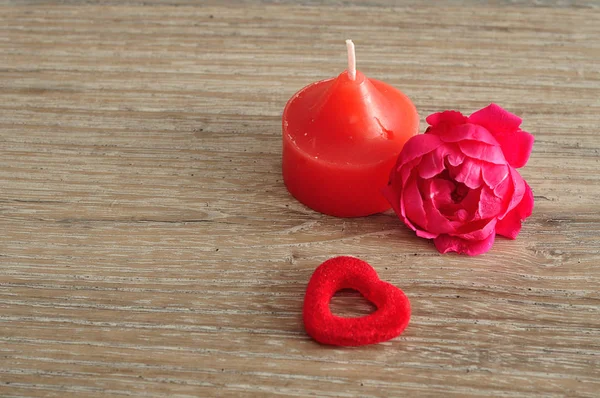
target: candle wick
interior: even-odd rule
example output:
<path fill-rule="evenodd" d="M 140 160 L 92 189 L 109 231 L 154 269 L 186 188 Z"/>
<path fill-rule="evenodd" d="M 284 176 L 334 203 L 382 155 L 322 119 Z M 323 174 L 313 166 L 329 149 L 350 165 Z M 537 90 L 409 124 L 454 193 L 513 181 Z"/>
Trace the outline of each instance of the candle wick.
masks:
<path fill-rule="evenodd" d="M 347 49 L 348 55 L 348 71 L 350 80 L 353 81 L 356 79 L 356 63 L 355 48 L 354 44 L 351 39 L 350 41 L 349 38 L 346 42 Z"/>

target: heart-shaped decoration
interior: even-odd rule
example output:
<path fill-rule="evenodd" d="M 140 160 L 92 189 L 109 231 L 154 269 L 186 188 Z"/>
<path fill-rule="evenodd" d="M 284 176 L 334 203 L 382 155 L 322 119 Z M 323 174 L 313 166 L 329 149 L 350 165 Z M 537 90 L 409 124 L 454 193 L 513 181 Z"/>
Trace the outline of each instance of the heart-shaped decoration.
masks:
<path fill-rule="evenodd" d="M 409 323 L 410 315 L 410 302 L 402 290 L 387 282 L 380 280 L 375 270 L 366 262 L 353 257 L 342 256 L 330 259 L 321 264 L 314 272 L 308 284 L 303 307 L 303 319 L 307 333 L 318 342 L 325 344 L 341 346 L 358 346 L 383 342 L 399 336 Z M 346 318 L 337 316 L 331 313 L 329 303 L 336 292 L 343 289 L 355 289 L 378 308 L 375 312 L 366 316 L 354 318 Z"/>

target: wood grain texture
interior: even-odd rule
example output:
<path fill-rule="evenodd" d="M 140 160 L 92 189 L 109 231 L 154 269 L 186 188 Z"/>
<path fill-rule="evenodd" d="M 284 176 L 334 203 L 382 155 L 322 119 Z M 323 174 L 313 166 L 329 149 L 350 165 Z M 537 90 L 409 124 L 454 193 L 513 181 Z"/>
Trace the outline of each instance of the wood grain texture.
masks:
<path fill-rule="evenodd" d="M 164 397 L 289 395 L 293 396 L 600 396 L 600 134 L 600 12 L 596 1 L 530 2 L 422 2 L 367 0 L 331 2 L 118 1 L 101 3 L 71 1 L 0 1 L 0 396 L 71 397 L 127 396 Z M 309 82 L 337 75 L 344 67 L 346 37 L 356 42 L 359 69 L 369 76 L 391 83 L 412 97 L 421 115 L 448 108 L 471 112 L 494 101 L 524 118 L 524 128 L 536 136 L 535 152 L 522 173 L 535 191 L 536 209 L 516 241 L 499 239 L 490 253 L 474 258 L 438 254 L 431 243 L 417 238 L 390 212 L 360 219 L 337 219 L 312 212 L 289 196 L 281 180 L 281 112 L 289 96 Z M 313 269 L 328 257 L 354 254 L 372 264 L 383 278 L 401 287 L 411 299 L 414 318 L 402 337 L 380 345 L 346 349 L 319 346 L 305 335 L 301 320 L 302 295 Z M 370 307 L 344 294 L 332 306 L 348 314 L 368 313 Z"/>

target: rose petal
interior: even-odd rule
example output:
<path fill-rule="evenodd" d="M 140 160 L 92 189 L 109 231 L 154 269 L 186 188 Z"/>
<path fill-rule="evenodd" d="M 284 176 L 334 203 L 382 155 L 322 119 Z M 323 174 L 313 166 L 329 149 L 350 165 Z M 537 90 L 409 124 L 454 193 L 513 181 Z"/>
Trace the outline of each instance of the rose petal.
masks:
<path fill-rule="evenodd" d="M 435 238 L 437 234 L 432 233 L 419 229 L 407 216 L 406 204 L 404 199 L 404 195 L 407 190 L 402 188 L 404 184 L 392 173 L 389 184 L 382 189 L 382 194 L 388 201 L 401 221 L 403 221 L 408 227 L 416 232 L 418 236 L 429 239 Z M 418 206 L 413 205 L 416 199 L 417 203 L 421 199 L 420 194 L 414 199 L 408 202 L 411 214 L 414 210 L 417 214 L 416 218 L 418 218 L 419 211 Z M 415 177 L 412 177 L 411 184 L 415 185 Z M 424 219 L 423 223 L 426 224 L 426 219 Z"/>
<path fill-rule="evenodd" d="M 404 207 L 400 201 L 396 206 L 392 205 L 393 208 L 398 218 L 409 228 L 414 231 L 417 231 L 417 235 L 419 230 L 414 226 L 407 217 L 403 215 L 404 211 Z M 388 197 L 389 191 L 388 187 L 387 187 L 382 190 L 382 193 L 387 200 L 390 201 Z"/>
<path fill-rule="evenodd" d="M 503 134 L 496 135 L 496 138 L 501 145 L 504 156 L 509 164 L 516 168 L 524 167 L 530 156 L 534 141 L 534 136 L 527 132 L 520 130 L 513 133 Z"/>
<path fill-rule="evenodd" d="M 408 181 L 403 191 L 401 200 L 404 206 L 405 215 L 413 224 L 417 229 L 428 230 L 428 220 L 425 211 L 422 197 L 417 185 L 416 179 L 413 175 Z"/>
<path fill-rule="evenodd" d="M 517 170 L 509 166 L 509 174 L 514 186 L 514 190 L 510 199 L 507 211 L 509 211 L 516 207 L 521 201 L 526 190 L 526 184 L 525 182 Z M 503 198 L 506 199 L 506 197 Z"/>
<path fill-rule="evenodd" d="M 402 165 L 398 171 L 400 175 L 402 183 L 403 187 L 406 183 L 411 174 L 415 167 L 420 163 L 421 160 L 422 159 L 418 158 L 413 160 Z"/>
<path fill-rule="evenodd" d="M 522 119 L 515 115 L 505 110 L 496 104 L 493 103 L 488 106 L 480 110 L 475 112 L 468 118 L 469 122 L 483 126 L 494 135 L 501 133 L 507 133 L 516 131 L 519 127 L 521 125 Z"/>
<path fill-rule="evenodd" d="M 482 165 L 482 177 L 484 182 L 489 188 L 493 189 L 506 179 L 509 175 L 509 169 L 505 164 L 501 165 L 490 164 Z"/>
<path fill-rule="evenodd" d="M 419 134 L 410 138 L 404 145 L 398 159 L 397 165 L 401 165 L 418 158 L 434 150 L 442 145 L 442 141 L 435 135 L 425 134 Z"/>
<path fill-rule="evenodd" d="M 440 203 L 439 205 L 436 201 L 435 205 L 439 210 L 442 215 L 450 221 L 454 229 L 459 228 L 462 223 L 455 224 L 459 218 L 457 212 L 464 209 L 458 204 L 452 202 L 446 204 Z"/>
<path fill-rule="evenodd" d="M 440 112 L 429 115 L 426 119 L 426 121 L 429 125 L 434 126 L 444 123 L 451 125 L 457 125 L 466 123 L 469 119 L 461 113 L 457 111 L 443 111 L 445 112 Z"/>
<path fill-rule="evenodd" d="M 479 162 L 469 158 L 466 158 L 462 165 L 458 169 L 458 173 L 453 177 L 457 181 L 463 183 L 468 187 L 472 189 L 476 189 L 482 185 L 482 179 L 481 166 Z"/>
<path fill-rule="evenodd" d="M 504 156 L 510 165 L 516 168 L 523 167 L 528 161 L 532 148 L 534 140 L 533 135 L 519 129 L 522 119 L 495 104 L 490 104 L 489 106 L 474 113 L 469 117 L 469 122 L 481 125 L 491 132 L 501 146 Z"/>
<path fill-rule="evenodd" d="M 419 176 L 424 179 L 432 178 L 440 173 L 445 169 L 444 160 L 448 152 L 453 150 L 445 146 L 440 146 L 433 151 L 424 155 L 418 167 L 419 169 Z"/>
<path fill-rule="evenodd" d="M 498 197 L 505 198 L 511 198 L 514 191 L 514 186 L 512 177 L 510 171 L 510 166 L 507 166 L 507 177 L 505 178 L 493 188 L 494 195 Z"/>
<path fill-rule="evenodd" d="M 502 151 L 501 147 L 493 145 L 484 144 L 478 141 L 466 140 L 459 142 L 460 151 L 469 157 L 500 165 L 506 164 L 506 160 Z"/>
<path fill-rule="evenodd" d="M 447 159 L 449 164 L 453 166 L 457 166 L 461 164 L 464 160 L 465 159 L 465 155 L 458 149 L 458 147 L 455 148 L 452 144 L 447 144 L 447 146 L 451 149 L 447 155 L 446 159 Z"/>
<path fill-rule="evenodd" d="M 446 235 L 441 235 L 434 239 L 434 244 L 440 253 L 456 252 L 460 254 L 466 254 L 472 256 L 485 253 L 492 247 L 495 239 L 495 234 L 492 233 L 485 239 L 481 241 L 471 241 Z"/>
<path fill-rule="evenodd" d="M 515 239 L 521 230 L 522 222 L 531 215 L 534 207 L 534 200 L 532 191 L 528 184 L 525 181 L 525 193 L 521 201 L 517 207 L 508 213 L 507 213 L 505 217 L 498 221 L 496 228 L 496 232 L 501 235 L 510 239 Z"/>
<path fill-rule="evenodd" d="M 493 191 L 486 189 L 482 189 L 480 199 L 478 205 L 478 213 L 481 219 L 485 219 L 495 217 L 499 215 L 504 213 L 509 201 L 510 200 L 494 195 Z"/>
<path fill-rule="evenodd" d="M 457 217 L 458 221 L 463 222 L 467 221 L 469 214 L 467 210 L 463 209 L 459 209 L 456 213 L 456 219 Z"/>
<path fill-rule="evenodd" d="M 440 206 L 454 203 L 451 197 L 452 193 L 455 188 L 455 184 L 451 181 L 445 179 L 439 178 L 436 178 L 429 180 L 428 192 L 425 193 L 433 200 L 436 207 L 440 209 Z"/>
<path fill-rule="evenodd" d="M 432 233 L 439 234 L 449 233 L 454 231 L 455 229 L 451 223 L 435 206 L 433 202 L 430 198 L 425 198 L 424 203 L 424 208 L 427 220 L 427 231 Z"/>
<path fill-rule="evenodd" d="M 456 126 L 449 129 L 445 129 L 436 133 L 443 142 L 457 142 L 465 140 L 479 141 L 490 145 L 494 145 L 498 146 L 499 144 L 495 137 L 484 127 L 470 123 Z"/>
<path fill-rule="evenodd" d="M 495 228 L 497 221 L 496 217 L 489 219 L 484 219 L 468 223 L 464 225 L 453 234 L 452 235 L 466 240 L 479 241 L 486 239 L 489 235 L 495 233 Z"/>
<path fill-rule="evenodd" d="M 479 189 L 472 189 L 467 194 L 460 204 L 468 213 L 468 220 L 472 221 L 474 220 L 478 220 L 481 218 L 478 212 L 481 193 Z"/>
<path fill-rule="evenodd" d="M 425 231 L 424 231 L 417 229 L 416 231 L 416 235 L 419 237 L 427 239 L 433 239 L 437 237 L 439 235 L 437 234 L 432 233 Z"/>

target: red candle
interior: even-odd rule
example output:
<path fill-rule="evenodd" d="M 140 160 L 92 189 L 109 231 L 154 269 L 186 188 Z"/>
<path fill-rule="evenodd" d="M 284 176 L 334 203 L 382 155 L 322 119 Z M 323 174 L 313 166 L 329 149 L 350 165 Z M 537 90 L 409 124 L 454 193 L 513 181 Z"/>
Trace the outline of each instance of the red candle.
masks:
<path fill-rule="evenodd" d="M 314 210 L 330 215 L 341 217 L 352 217 L 365 216 L 387 210 L 390 206 L 380 190 L 387 185 L 390 173 L 405 142 L 418 132 L 419 118 L 414 105 L 406 95 L 386 83 L 366 77 L 355 68 L 354 44 L 348 39 L 348 70 L 341 73 L 338 77 L 316 82 L 303 88 L 288 101 L 283 114 L 283 179 L 290 193 L 301 202 Z"/>

